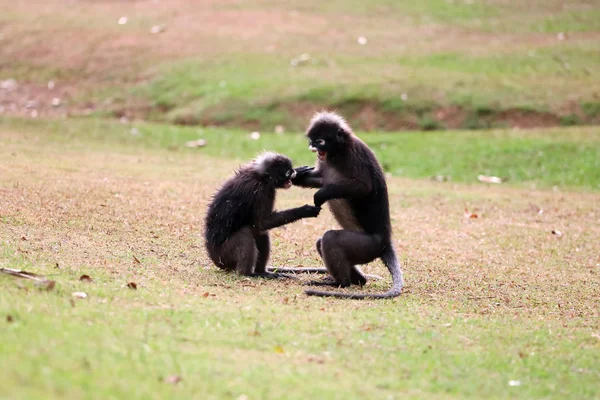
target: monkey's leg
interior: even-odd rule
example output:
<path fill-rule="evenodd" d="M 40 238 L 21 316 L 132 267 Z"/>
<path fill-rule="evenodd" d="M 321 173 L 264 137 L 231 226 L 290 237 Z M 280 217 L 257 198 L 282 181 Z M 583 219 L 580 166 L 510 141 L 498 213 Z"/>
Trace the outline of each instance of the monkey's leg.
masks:
<path fill-rule="evenodd" d="M 266 270 L 266 266 L 270 256 L 270 239 L 268 233 L 258 234 L 255 238 L 257 250 L 258 250 L 258 256 L 256 261 L 256 265 L 254 270 L 255 274 L 263 274 Z"/>
<path fill-rule="evenodd" d="M 255 266 L 258 258 L 258 251 L 254 237 L 249 227 L 244 227 L 231 236 L 223 245 L 221 248 L 220 253 L 221 258 L 225 260 L 226 265 L 234 264 L 237 272 L 243 275 L 249 276 L 253 275 Z"/>
<path fill-rule="evenodd" d="M 285 274 L 284 272 L 293 272 L 293 269 L 286 268 L 282 269 L 274 268 L 267 268 L 266 266 L 270 256 L 270 239 L 268 233 L 258 234 L 255 238 L 258 255 L 253 276 L 271 279 L 283 278 L 296 279 L 293 277 Z"/>
<path fill-rule="evenodd" d="M 344 230 L 332 230 L 326 232 L 323 237 L 321 247 L 324 261 L 326 266 L 330 273 L 341 287 L 346 287 L 352 284 L 365 285 L 366 279 L 362 272 L 354 266 L 364 264 L 372 261 L 380 256 L 382 247 L 382 241 L 379 236 Z"/>

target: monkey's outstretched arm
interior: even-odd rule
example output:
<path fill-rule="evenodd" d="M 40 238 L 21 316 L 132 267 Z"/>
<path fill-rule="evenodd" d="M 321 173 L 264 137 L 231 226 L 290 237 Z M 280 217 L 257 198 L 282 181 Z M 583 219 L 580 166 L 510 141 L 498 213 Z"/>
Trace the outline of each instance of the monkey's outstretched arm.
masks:
<path fill-rule="evenodd" d="M 265 231 L 291 223 L 303 218 L 317 217 L 320 211 L 319 207 L 308 205 L 304 205 L 304 206 L 273 213 L 257 223 L 256 226 L 260 231 Z"/>
<path fill-rule="evenodd" d="M 370 190 L 371 190 L 369 186 L 355 181 L 346 180 L 333 184 L 329 184 L 319 189 L 314 196 L 314 203 L 316 207 L 319 207 L 328 200 L 345 198 L 350 199 L 363 197 L 369 194 Z"/>
<path fill-rule="evenodd" d="M 319 170 L 315 170 L 314 167 L 303 166 L 295 169 L 296 173 L 296 177 L 292 181 L 293 184 L 298 186 L 312 188 L 318 188 L 322 187 L 323 183 L 321 173 Z"/>

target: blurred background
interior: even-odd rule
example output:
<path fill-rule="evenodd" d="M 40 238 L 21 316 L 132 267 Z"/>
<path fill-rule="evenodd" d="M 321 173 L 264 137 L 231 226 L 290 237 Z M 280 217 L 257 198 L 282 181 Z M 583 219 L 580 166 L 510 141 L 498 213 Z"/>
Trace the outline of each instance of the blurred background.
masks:
<path fill-rule="evenodd" d="M 522 128 L 593 124 L 600 122 L 600 1 L 594 0 L 555 1 L 463 0 L 284 1 L 82 0 L 0 1 L 0 114 L 38 118 L 88 115 L 167 122 L 186 125 L 207 125 L 271 131 L 301 131 L 316 108 L 333 108 L 344 114 L 356 128 L 363 130 Z"/>

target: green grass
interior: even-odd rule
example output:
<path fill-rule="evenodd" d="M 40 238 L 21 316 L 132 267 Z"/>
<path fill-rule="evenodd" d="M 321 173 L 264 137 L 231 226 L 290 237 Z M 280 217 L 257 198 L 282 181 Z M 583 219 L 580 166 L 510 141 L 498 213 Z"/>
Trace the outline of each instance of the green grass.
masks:
<path fill-rule="evenodd" d="M 421 179 L 439 175 L 446 176 L 457 182 L 476 182 L 478 174 L 498 176 L 507 179 L 509 184 L 567 188 L 600 189 L 600 136 L 595 128 L 557 128 L 550 130 L 516 131 L 510 130 L 492 130 L 485 132 L 464 131 L 381 133 L 359 133 L 360 137 L 374 150 L 385 170 L 395 176 Z M 136 122 L 125 125 L 116 122 L 92 119 L 47 122 L 16 119 L 7 119 L 0 126 L 3 130 L 16 129 L 35 132 L 40 140 L 50 140 L 103 143 L 108 148 L 118 145 L 169 149 L 180 152 L 196 152 L 222 158 L 232 158 L 244 162 L 263 150 L 279 151 L 291 157 L 296 165 L 314 163 L 314 155 L 307 150 L 306 140 L 301 134 L 287 133 L 281 135 L 263 132 L 259 140 L 252 140 L 248 132 L 214 128 L 203 129 Z M 201 149 L 185 149 L 185 142 L 199 138 L 207 140 L 207 146 Z M 130 133 L 133 127 L 139 131 L 135 136 Z"/>
<path fill-rule="evenodd" d="M 236 295 L 230 290 L 218 290 L 218 297 L 182 296 L 178 294 L 181 286 L 171 286 L 159 281 L 148 281 L 144 287 L 135 291 L 123 287 L 123 283 L 93 271 L 94 283 L 76 283 L 76 277 L 62 279 L 60 288 L 51 292 L 41 292 L 9 279 L 0 276 L 0 310 L 3 320 L 0 365 L 5 373 L 0 395 L 12 398 L 70 398 L 95 397 L 162 398 L 174 396 L 180 398 L 277 398 L 304 399 L 309 397 L 328 398 L 465 398 L 469 397 L 502 398 L 544 398 L 550 396 L 565 398 L 591 398 L 598 395 L 598 384 L 593 372 L 597 367 L 598 347 L 588 333 L 568 330 L 554 324 L 534 321 L 515 324 L 511 318 L 460 317 L 460 309 L 448 315 L 444 309 L 417 299 L 401 300 L 347 310 L 347 304 L 300 300 L 282 304 L 285 293 L 262 293 L 261 297 Z M 86 291 L 90 298 L 69 303 L 70 292 Z M 180 376 L 183 380 L 178 386 L 163 382 L 168 376 Z M 8 267 L 22 267 L 22 262 L 12 261 Z M 520 386 L 510 387 L 509 381 L 520 381 Z M 7 314 L 14 319 L 10 324 L 5 321 Z"/>

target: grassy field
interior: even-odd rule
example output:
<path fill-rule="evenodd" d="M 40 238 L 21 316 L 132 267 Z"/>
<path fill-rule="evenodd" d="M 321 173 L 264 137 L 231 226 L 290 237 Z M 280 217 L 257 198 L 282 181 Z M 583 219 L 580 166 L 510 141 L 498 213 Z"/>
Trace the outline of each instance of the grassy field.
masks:
<path fill-rule="evenodd" d="M 316 107 L 338 108 L 356 125 L 367 130 L 522 127 L 592 124 L 600 122 L 600 93 L 596 84 L 600 79 L 600 55 L 597 44 L 600 39 L 599 9 L 597 0 L 542 1 L 464 0 L 339 1 L 328 4 L 318 1 L 202 1 L 70 2 L 51 0 L 43 4 L 0 0 L 0 79 L 16 79 L 19 85 L 0 100 L 4 112 L 19 115 L 43 115 L 95 113 L 189 124 L 225 125 L 272 131 L 276 125 L 299 131 Z M 60 99 L 60 106 L 51 106 L 54 97 Z M 47 89 L 47 81 L 55 83 L 52 90 Z"/>
<path fill-rule="evenodd" d="M 0 268 L 23 269 L 55 282 L 50 286 L 0 273 L 0 399 L 58 398 L 339 399 L 461 398 L 600 399 L 600 224 L 600 131 L 592 125 L 600 123 L 600 8 L 597 0 L 434 0 L 318 1 L 214 0 L 70 1 L 21 2 L 0 0 Z M 308 276 L 282 281 L 250 279 L 220 272 L 207 258 L 202 237 L 203 221 L 210 196 L 235 169 L 265 149 L 288 154 L 296 165 L 313 164 L 314 158 L 301 134 L 313 113 L 321 107 L 340 110 L 376 154 L 387 174 L 395 242 L 407 282 L 403 296 L 387 301 L 345 301 L 304 296 Z M 321 266 L 313 243 L 327 230 L 337 225 L 326 209 L 319 217 L 272 230 L 272 266 Z M 278 209 L 312 203 L 312 191 L 292 188 L 277 195 Z M 353 290 L 384 292 L 391 282 L 380 261 L 364 266 L 365 272 L 385 277 Z M 502 178 L 502 184 L 478 183 L 479 174 Z M 191 149 L 186 142 L 204 138 L 206 146 Z"/>
<path fill-rule="evenodd" d="M 363 134 L 392 173 L 389 180 L 395 241 L 406 273 L 406 293 L 393 301 L 341 301 L 304 297 L 303 279 L 278 282 L 246 279 L 217 271 L 206 258 L 201 235 L 205 207 L 215 189 L 240 163 L 264 147 L 286 151 L 300 164 L 313 160 L 300 134 L 266 135 L 251 141 L 246 133 L 137 123 L 133 125 L 89 119 L 47 122 L 5 118 L 0 127 L 0 267 L 22 268 L 56 281 L 53 290 L 42 290 L 28 281 L 0 275 L 0 367 L 4 373 L 0 398 L 231 398 L 235 399 L 290 398 L 597 398 L 600 394 L 598 360 L 600 356 L 598 225 L 598 177 L 598 133 L 574 128 L 532 132 L 494 131 L 477 136 L 464 132 L 395 135 Z M 273 231 L 272 265 L 309 266 L 319 265 L 313 242 L 326 230 L 336 225 L 326 210 L 319 217 Z M 293 188 L 278 195 L 279 209 L 312 202 L 312 191 Z M 382 291 L 390 285 L 384 267 L 377 261 L 364 270 L 387 277 L 357 290 Z M 512 179 L 506 184 L 492 186 L 475 183 L 478 172 L 504 173 Z M 455 182 L 405 179 L 451 173 Z M 204 136 L 207 147 L 187 150 L 184 142 Z M 543 169 L 529 157 L 542 152 Z M 455 138 L 458 148 L 446 145 L 445 137 Z M 86 299 L 72 297 L 73 292 L 86 292 Z M 465 218 L 465 210 L 477 214 L 478 218 Z M 92 281 L 79 280 L 85 273 Z"/>

